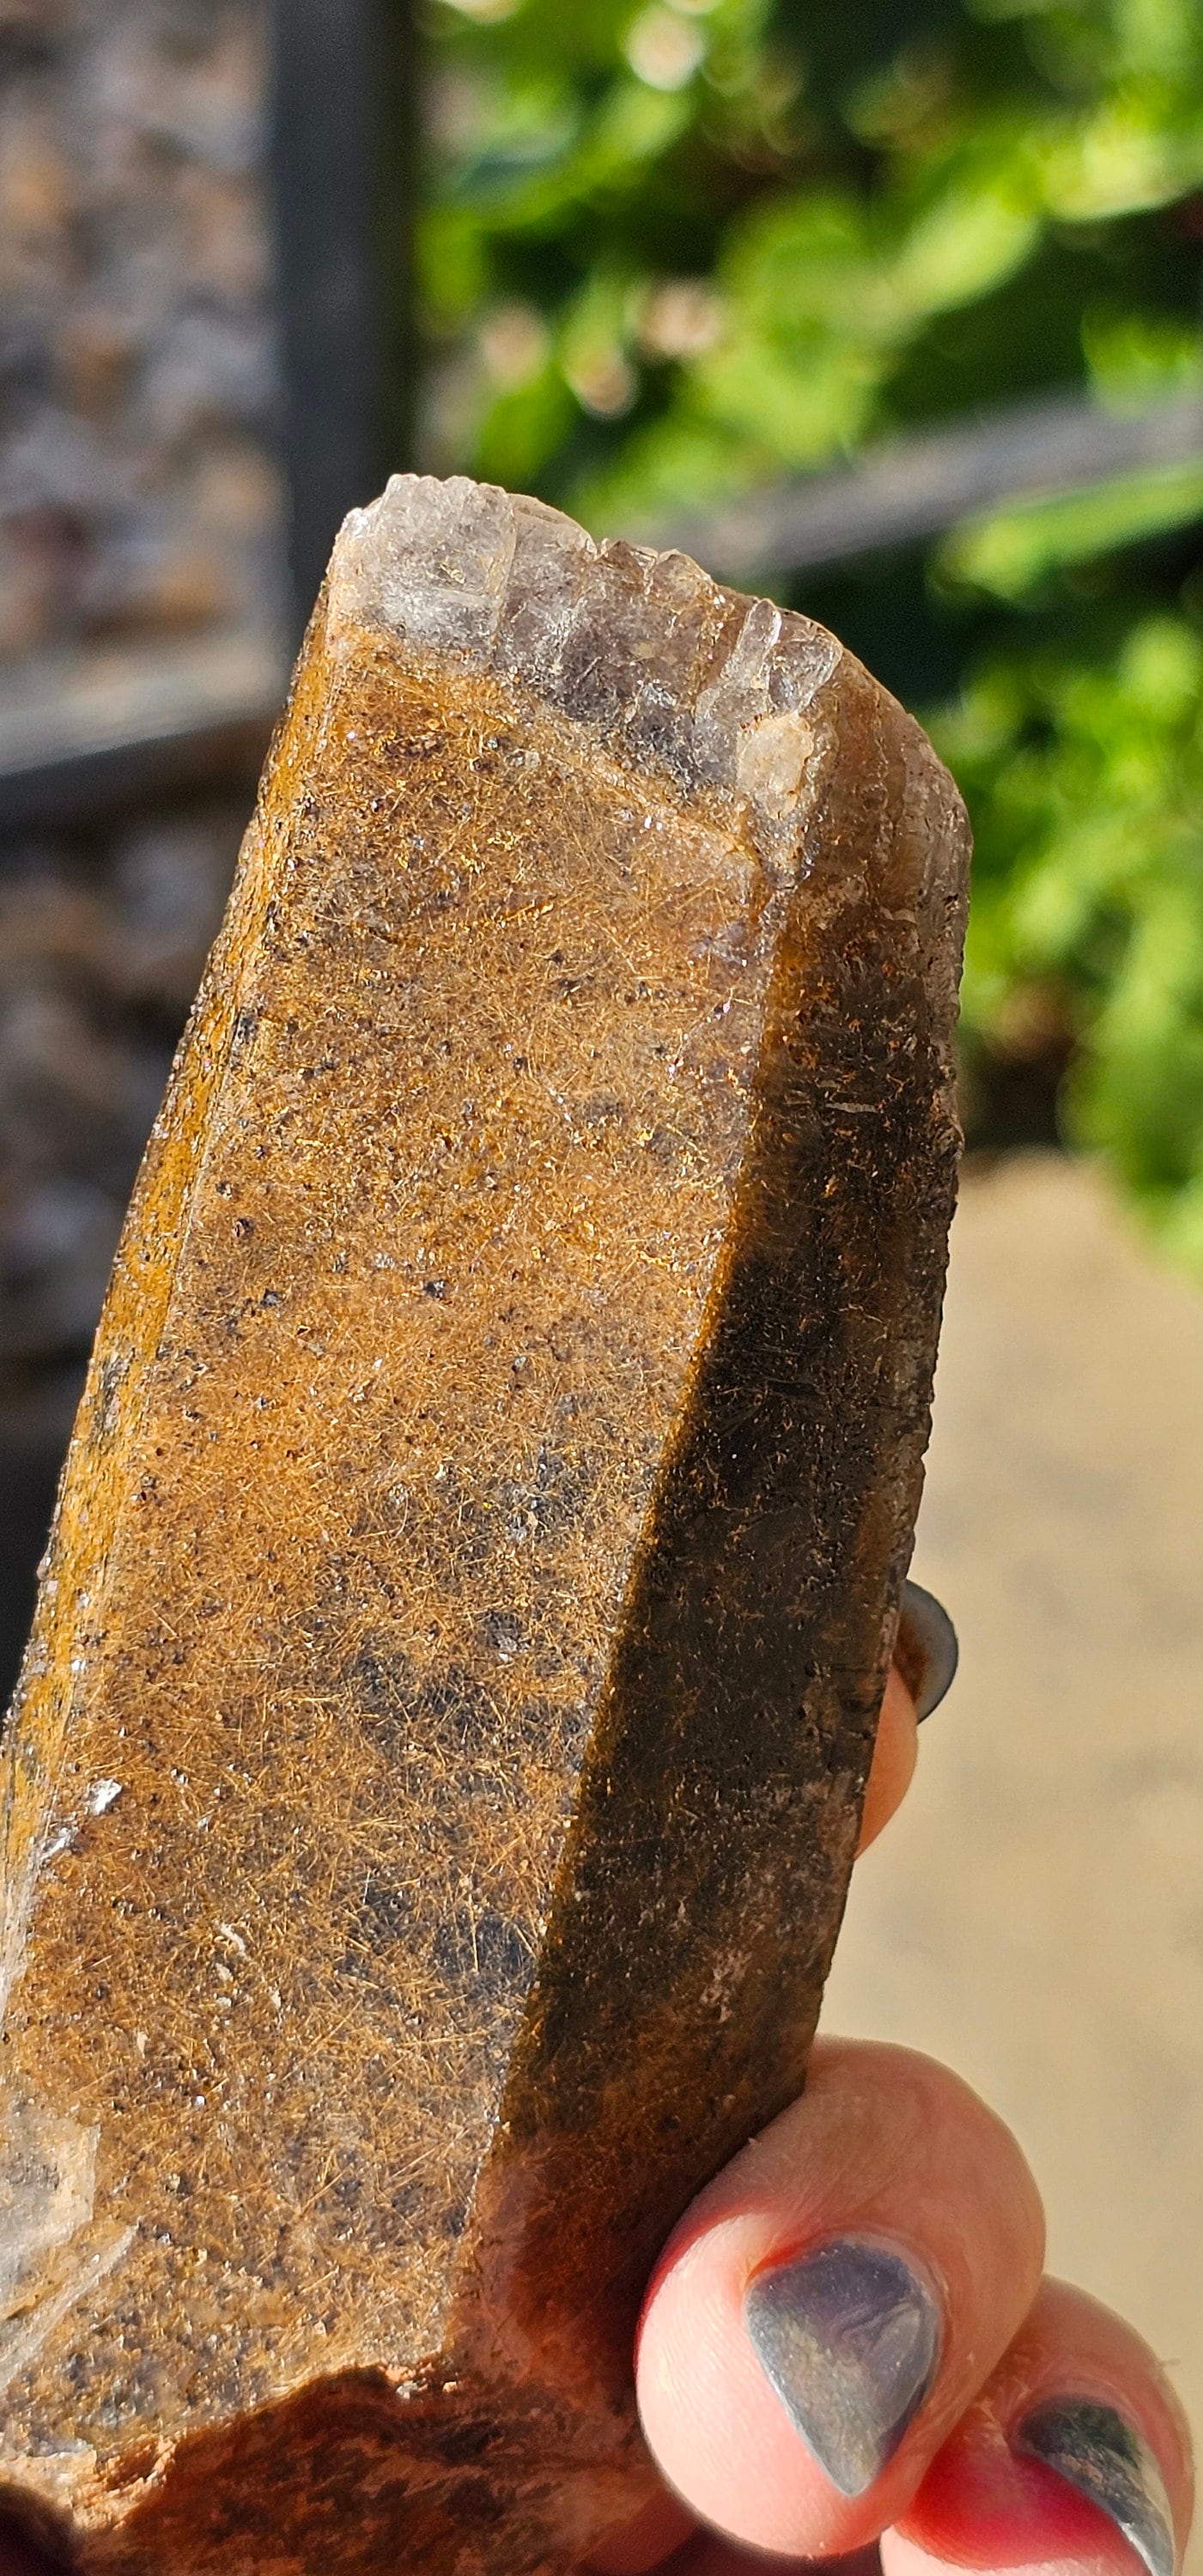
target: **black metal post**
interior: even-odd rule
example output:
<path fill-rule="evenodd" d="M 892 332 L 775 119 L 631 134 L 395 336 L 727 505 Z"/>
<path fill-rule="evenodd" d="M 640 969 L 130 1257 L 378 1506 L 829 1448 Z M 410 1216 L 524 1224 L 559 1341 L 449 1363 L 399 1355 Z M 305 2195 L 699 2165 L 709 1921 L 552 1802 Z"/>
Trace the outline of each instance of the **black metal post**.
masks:
<path fill-rule="evenodd" d="M 390 469 L 402 463 L 410 384 L 409 227 L 412 196 L 414 45 L 411 0 L 273 0 L 272 175 L 274 187 L 278 310 L 284 398 L 283 444 L 290 510 L 290 567 L 297 634 L 302 630 L 321 582 L 333 537 L 347 509 L 372 497 Z"/>

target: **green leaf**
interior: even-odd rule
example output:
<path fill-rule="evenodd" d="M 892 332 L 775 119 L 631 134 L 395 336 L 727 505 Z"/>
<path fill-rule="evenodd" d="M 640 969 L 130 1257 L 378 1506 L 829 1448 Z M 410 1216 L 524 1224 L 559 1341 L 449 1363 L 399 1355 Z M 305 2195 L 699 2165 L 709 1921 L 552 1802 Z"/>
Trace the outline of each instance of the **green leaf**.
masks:
<path fill-rule="evenodd" d="M 633 533 L 859 451 L 871 437 L 1090 382 L 1105 404 L 1125 412 L 1203 385 L 1197 204 L 1203 185 L 1203 8 L 1198 0 L 859 0 L 849 9 L 781 0 L 427 0 L 430 147 L 420 242 L 422 313 L 431 349 L 422 450 L 441 472 L 464 467 L 565 500 L 599 530 Z M 1203 594 L 1183 532 L 1203 518 L 1203 451 L 1197 459 L 1001 508 L 933 548 L 929 591 L 905 561 L 825 576 L 812 595 L 893 683 L 926 696 L 923 653 L 962 672 L 933 728 L 970 802 L 977 844 L 964 1002 L 967 1042 L 979 1065 L 1073 1035 L 1077 1050 L 1064 1095 L 1065 1131 L 1104 1159 L 1174 1253 L 1203 1269 L 1203 648 L 1188 606 Z M 650 318 L 676 312 L 703 321 L 676 334 Z"/>

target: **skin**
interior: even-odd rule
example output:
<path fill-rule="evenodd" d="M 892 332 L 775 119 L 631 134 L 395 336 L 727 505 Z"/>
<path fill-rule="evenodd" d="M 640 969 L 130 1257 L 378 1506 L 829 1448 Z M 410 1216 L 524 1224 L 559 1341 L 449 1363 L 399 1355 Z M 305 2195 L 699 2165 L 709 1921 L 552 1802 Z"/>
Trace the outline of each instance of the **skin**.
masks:
<path fill-rule="evenodd" d="M 664 2480 L 664 2496 L 590 2561 L 589 2576 L 635 2576 L 670 2565 L 674 2576 L 771 2576 L 803 2559 L 843 2556 L 879 2542 L 883 2576 L 943 2576 L 946 2569 L 1046 2576 L 1142 2576 L 1142 2562 L 1109 2519 L 1045 2466 L 1013 2452 L 1007 2437 L 1034 2404 L 1058 2395 L 1101 2399 L 1135 2422 L 1161 2465 L 1181 2550 L 1189 2527 L 1193 2494 L 1189 2439 L 1180 2407 L 1154 2356 L 1132 2329 L 1078 2289 L 1043 2277 L 1044 2221 L 1038 2191 L 1014 2138 L 956 2076 L 922 2055 L 894 2047 L 829 2039 L 816 2046 L 807 2092 L 703 2191 L 669 2241 L 649 2287 L 639 2334 L 637 2381 L 644 2430 Z M 742 2323 L 742 2291 L 752 2273 L 834 2235 L 865 2232 L 894 2244 L 939 2291 L 944 2327 L 939 2375 L 892 2461 L 865 2496 L 848 2501 L 831 2486 L 792 2427 L 758 2364 Z M 901 1803 L 916 1763 L 914 1707 L 896 1672 L 887 1689 L 860 1847 L 866 1849 Z"/>
<path fill-rule="evenodd" d="M 1142 2563 L 1109 2519 L 1042 2464 L 1014 2453 L 1007 2436 L 1035 2403 L 1066 2395 L 1099 2399 L 1133 2420 L 1159 2460 L 1182 2549 L 1193 2505 L 1189 2437 L 1178 2403 L 1154 2356 L 1132 2329 L 1081 2291 L 1041 2276 L 1045 2226 L 1037 2189 L 1014 2138 L 954 2074 L 913 2051 L 830 2039 L 816 2046 L 807 2092 L 702 2192 L 668 2243 L 648 2289 L 639 2337 L 637 2379 L 644 2430 L 664 2481 L 661 2498 L 613 2537 L 577 2576 L 755 2576 L 810 2560 L 869 2552 L 852 2576 L 881 2576 L 942 2576 L 960 2570 L 1009 2576 L 1143 2576 Z M 890 2464 L 867 2494 L 851 2502 L 834 2491 L 793 2429 L 756 2360 L 742 2323 L 742 2292 L 751 2273 L 833 2235 L 865 2231 L 893 2243 L 936 2287 L 943 2309 L 942 2361 L 933 2387 Z M 914 1705 L 896 1673 L 886 1691 L 860 1846 L 866 1848 L 900 1805 L 916 1764 Z M 0 2516 L 0 2576 L 50 2576 L 47 2562 Z"/>

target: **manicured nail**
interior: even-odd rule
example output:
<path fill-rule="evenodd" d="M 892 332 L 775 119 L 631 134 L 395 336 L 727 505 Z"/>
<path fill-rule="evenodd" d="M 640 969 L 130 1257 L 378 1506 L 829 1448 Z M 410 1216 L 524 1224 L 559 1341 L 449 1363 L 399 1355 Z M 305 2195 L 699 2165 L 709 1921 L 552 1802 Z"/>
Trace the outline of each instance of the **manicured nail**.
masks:
<path fill-rule="evenodd" d="M 892 2457 L 935 2377 L 940 2345 L 940 2315 L 932 2293 L 898 2254 L 860 2239 L 842 2237 L 797 2260 L 759 2273 L 746 2288 L 744 2319 L 758 2359 L 792 2423 L 831 2482 L 848 2498 L 864 2494 Z"/>
<path fill-rule="evenodd" d="M 1174 2576 L 1176 2549 L 1168 2497 L 1158 2462 L 1146 2441 L 1131 2422 L 1113 2406 L 1083 2398 L 1047 2401 L 1028 2413 L 1012 2436 L 1012 2447 L 1039 2460 L 1093 2502 L 1112 2520 L 1142 2559 L 1151 2576 Z"/>
<path fill-rule="evenodd" d="M 949 1615 L 934 1595 L 909 1579 L 904 1584 L 894 1660 L 915 1701 L 917 1721 L 922 1722 L 944 1699 L 956 1674 L 959 1652 L 957 1634 Z"/>

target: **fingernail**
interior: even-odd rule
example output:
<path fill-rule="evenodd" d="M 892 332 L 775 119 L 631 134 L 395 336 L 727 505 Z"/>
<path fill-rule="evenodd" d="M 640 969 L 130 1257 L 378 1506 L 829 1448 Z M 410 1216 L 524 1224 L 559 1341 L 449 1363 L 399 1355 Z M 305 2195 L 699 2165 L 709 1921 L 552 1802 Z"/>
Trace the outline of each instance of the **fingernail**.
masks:
<path fill-rule="evenodd" d="M 915 1701 L 917 1721 L 922 1722 L 944 1699 L 956 1674 L 960 1651 L 956 1631 L 949 1615 L 934 1595 L 909 1579 L 904 1584 L 894 1660 Z"/>
<path fill-rule="evenodd" d="M 745 2290 L 744 2317 L 758 2360 L 794 2426 L 831 2482 L 846 2497 L 863 2495 L 890 2460 L 934 2380 L 940 2348 L 940 2316 L 933 2294 L 897 2253 L 857 2238 L 840 2238 L 799 2259 L 757 2274 Z"/>
<path fill-rule="evenodd" d="M 1156 2456 L 1134 2425 L 1113 2406 L 1083 2398 L 1044 2402 L 1024 2417 L 1012 2437 L 1012 2447 L 1043 2462 L 1107 2514 L 1140 2556 L 1151 2576 L 1174 2576 L 1176 2549 L 1168 2497 Z"/>

